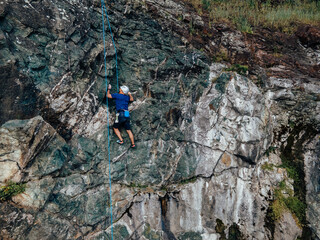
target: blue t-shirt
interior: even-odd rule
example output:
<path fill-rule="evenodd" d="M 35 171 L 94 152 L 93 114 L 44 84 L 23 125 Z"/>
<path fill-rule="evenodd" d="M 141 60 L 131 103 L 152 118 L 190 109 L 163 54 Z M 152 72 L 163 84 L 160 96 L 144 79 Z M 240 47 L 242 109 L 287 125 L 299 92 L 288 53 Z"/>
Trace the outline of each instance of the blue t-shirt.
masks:
<path fill-rule="evenodd" d="M 128 110 L 128 104 L 130 100 L 130 97 L 126 95 L 117 93 L 113 93 L 115 94 L 111 94 L 112 98 L 115 99 L 116 105 L 116 109 L 117 111 L 122 110 Z"/>

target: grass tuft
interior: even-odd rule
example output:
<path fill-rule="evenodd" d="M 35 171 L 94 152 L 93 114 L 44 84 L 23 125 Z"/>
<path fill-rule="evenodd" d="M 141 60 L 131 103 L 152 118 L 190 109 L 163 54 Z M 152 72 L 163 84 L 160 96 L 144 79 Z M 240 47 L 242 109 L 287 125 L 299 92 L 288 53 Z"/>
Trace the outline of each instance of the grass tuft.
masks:
<path fill-rule="evenodd" d="M 128 187 L 133 188 L 138 188 L 143 189 L 148 187 L 148 185 L 144 185 L 139 183 L 133 182 L 131 182 L 128 186 L 127 184 Z"/>
<path fill-rule="evenodd" d="M 237 72 L 237 73 L 241 75 L 245 75 L 245 77 L 248 73 L 248 66 L 246 65 L 235 64 L 230 67 L 225 69 L 227 71 Z"/>
<path fill-rule="evenodd" d="M 194 176 L 188 179 L 184 179 L 180 181 L 180 184 L 184 185 L 185 184 L 192 183 L 196 182 L 197 178 L 198 177 Z"/>
<path fill-rule="evenodd" d="M 225 51 L 221 51 L 221 50 L 215 54 L 215 57 L 214 55 L 212 61 L 215 62 L 219 63 L 220 62 L 226 62 L 230 61 L 230 60 L 227 53 Z"/>
<path fill-rule="evenodd" d="M 274 167 L 276 167 L 274 164 L 264 163 L 261 167 L 262 170 L 267 171 L 273 171 Z"/>
<path fill-rule="evenodd" d="M 25 190 L 26 185 L 25 184 L 17 183 L 11 181 L 7 183 L 7 185 L 0 187 L 0 201 L 6 201 L 11 199 L 12 197 L 24 192 Z"/>

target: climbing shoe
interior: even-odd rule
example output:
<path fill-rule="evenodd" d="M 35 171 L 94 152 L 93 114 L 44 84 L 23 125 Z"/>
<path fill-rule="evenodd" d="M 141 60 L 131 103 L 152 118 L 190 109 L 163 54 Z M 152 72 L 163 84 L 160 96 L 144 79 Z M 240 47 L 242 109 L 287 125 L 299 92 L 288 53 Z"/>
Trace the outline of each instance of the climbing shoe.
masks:
<path fill-rule="evenodd" d="M 124 143 L 123 141 L 117 140 L 116 142 L 121 145 L 125 144 Z"/>
<path fill-rule="evenodd" d="M 131 144 L 130 148 L 131 148 L 135 149 L 136 147 L 136 145 L 135 144 Z"/>

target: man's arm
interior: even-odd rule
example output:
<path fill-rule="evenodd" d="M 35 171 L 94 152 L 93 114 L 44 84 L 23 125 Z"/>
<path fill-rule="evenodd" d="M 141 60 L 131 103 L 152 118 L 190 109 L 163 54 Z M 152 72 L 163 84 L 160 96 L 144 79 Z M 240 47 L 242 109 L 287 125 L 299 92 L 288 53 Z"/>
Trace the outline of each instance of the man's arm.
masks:
<path fill-rule="evenodd" d="M 135 101 L 134 100 L 130 92 L 128 92 L 128 94 L 130 98 L 129 102 L 130 101 L 131 102 Z"/>
<path fill-rule="evenodd" d="M 107 97 L 111 99 L 112 97 L 112 95 L 110 93 L 111 85 L 109 84 L 107 92 Z"/>

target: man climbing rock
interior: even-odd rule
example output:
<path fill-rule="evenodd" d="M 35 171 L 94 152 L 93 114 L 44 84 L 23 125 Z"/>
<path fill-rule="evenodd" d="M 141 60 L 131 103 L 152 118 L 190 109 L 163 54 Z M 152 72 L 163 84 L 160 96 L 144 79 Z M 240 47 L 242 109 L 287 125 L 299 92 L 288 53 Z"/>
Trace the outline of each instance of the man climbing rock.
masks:
<path fill-rule="evenodd" d="M 116 114 L 116 118 L 115 122 L 113 126 L 114 131 L 118 138 L 117 143 L 121 145 L 125 143 L 124 142 L 123 139 L 119 130 L 120 127 L 124 127 L 126 130 L 128 134 L 131 141 L 131 148 L 135 148 L 136 146 L 134 142 L 134 138 L 133 134 L 131 130 L 130 121 L 130 115 L 128 109 L 128 104 L 134 100 L 127 86 L 121 86 L 119 92 L 119 93 L 110 94 L 111 87 L 110 83 L 107 92 L 107 97 L 110 99 L 115 99 L 117 113 Z"/>

